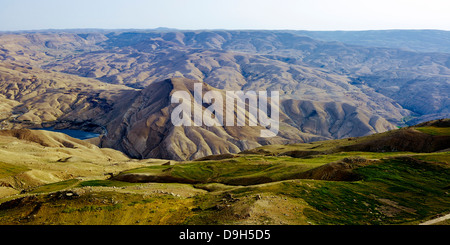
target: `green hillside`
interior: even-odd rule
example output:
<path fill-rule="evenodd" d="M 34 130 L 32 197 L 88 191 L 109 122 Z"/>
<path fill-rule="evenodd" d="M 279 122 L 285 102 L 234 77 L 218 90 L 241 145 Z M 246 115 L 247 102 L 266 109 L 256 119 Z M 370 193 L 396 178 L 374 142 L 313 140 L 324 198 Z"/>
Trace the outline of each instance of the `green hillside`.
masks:
<path fill-rule="evenodd" d="M 325 141 L 304 144 L 264 146 L 237 154 L 216 155 L 186 162 L 141 160 L 118 173 L 106 173 L 69 179 L 28 188 L 14 195 L 4 196 L 0 201 L 0 224 L 185 224 L 311 224 L 356 225 L 417 224 L 450 212 L 450 159 L 448 127 L 425 125 L 420 127 L 410 127 L 364 137 Z M 3 178 L 26 171 L 26 167 L 14 167 L 10 163 L 2 166 Z"/>

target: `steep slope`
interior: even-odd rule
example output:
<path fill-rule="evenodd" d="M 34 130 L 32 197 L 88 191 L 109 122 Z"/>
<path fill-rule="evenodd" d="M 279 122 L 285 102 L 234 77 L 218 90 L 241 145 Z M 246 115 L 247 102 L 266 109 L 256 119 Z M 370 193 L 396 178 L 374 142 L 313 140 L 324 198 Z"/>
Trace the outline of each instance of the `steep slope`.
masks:
<path fill-rule="evenodd" d="M 383 132 L 394 129 L 393 125 L 381 117 L 372 113 L 366 109 L 346 103 L 332 102 L 322 102 L 299 100 L 290 100 L 282 101 L 282 109 L 288 116 L 293 124 L 303 132 L 319 135 L 332 139 L 349 137 L 362 136 L 379 132 Z"/>
<path fill-rule="evenodd" d="M 183 77 L 202 81 L 216 88 L 232 90 L 278 90 L 283 99 L 344 102 L 371 111 L 393 123 L 401 123 L 402 118 L 412 113 L 402 108 L 397 102 L 367 86 L 358 84 L 347 74 L 357 72 L 353 68 L 361 65 L 362 61 L 373 55 L 377 66 L 390 62 L 387 57 L 390 53 L 374 51 L 372 55 L 365 49 L 325 43 L 287 33 L 257 32 L 229 32 L 211 31 L 207 32 L 145 33 L 123 33 L 107 35 L 109 40 L 101 44 L 106 48 L 101 52 L 89 52 L 74 56 L 69 56 L 62 60 L 43 66 L 47 69 L 89 77 L 93 77 L 106 82 L 116 84 L 125 84 L 132 87 L 143 88 L 153 82 L 175 77 Z M 313 62 L 309 57 L 316 56 L 319 51 L 321 56 Z M 343 54 L 350 56 L 344 60 L 335 57 Z M 330 60 L 321 60 L 326 53 Z M 338 71 L 329 71 L 335 68 L 343 68 Z M 349 63 L 353 58 L 358 62 Z M 385 71 L 388 67 L 379 68 Z"/>
<path fill-rule="evenodd" d="M 250 90 L 276 88 L 284 92 L 283 98 L 302 99 L 325 101 L 330 99 L 342 102 L 349 99 L 368 101 L 367 105 L 372 111 L 394 123 L 401 123 L 403 118 L 412 114 L 422 120 L 449 116 L 449 103 L 442 91 L 449 91 L 449 63 L 450 55 L 446 53 L 422 53 L 391 48 L 365 47 L 335 42 L 318 41 L 295 32 L 269 31 L 179 31 L 177 32 L 137 32 L 110 33 L 105 36 L 109 39 L 100 45 L 106 49 L 99 53 L 85 53 L 48 64 L 47 68 L 83 76 L 94 77 L 110 83 L 122 83 L 135 87 L 143 87 L 154 81 L 175 77 L 185 77 L 203 81 L 217 88 Z M 350 95 L 343 93 L 345 89 Z"/>
<path fill-rule="evenodd" d="M 229 153 L 235 153 L 262 145 L 296 143 L 327 139 L 364 135 L 394 129 L 393 125 L 380 117 L 372 116 L 369 112 L 344 103 L 329 102 L 325 103 L 289 100 L 281 100 L 279 131 L 276 136 L 267 138 L 261 137 L 261 131 L 266 128 L 257 123 L 251 127 L 247 121 L 244 126 L 228 126 L 225 121 L 227 114 L 247 110 L 238 105 L 234 111 L 229 111 L 224 101 L 223 126 L 172 126 L 171 115 L 174 109 L 178 104 L 172 104 L 170 100 L 172 94 L 177 91 L 187 91 L 191 99 L 192 107 L 201 105 L 194 98 L 194 85 L 198 81 L 182 78 L 175 78 L 153 83 L 143 90 L 135 92 L 128 101 L 124 98 L 122 103 L 114 106 L 108 115 L 115 115 L 111 122 L 107 123 L 108 135 L 102 138 L 102 146 L 118 149 L 133 157 L 142 158 L 166 158 L 179 160 L 194 159 L 210 155 Z M 219 93 L 225 101 L 226 95 L 225 91 L 216 89 L 202 82 L 203 94 L 213 90 Z M 211 105 L 203 102 L 201 106 L 204 110 Z M 193 125 L 194 114 L 191 119 Z"/>
<path fill-rule="evenodd" d="M 66 74 L 42 70 L 38 68 L 28 68 L 16 63 L 2 63 L 0 66 L 0 98 L 3 102 L 0 108 L 0 122 L 3 129 L 27 127 L 41 127 L 43 124 L 50 125 L 67 121 L 73 124 L 87 124 L 92 121 L 105 115 L 110 109 L 113 102 L 118 94 L 123 94 L 134 89 L 118 85 L 107 85 L 94 79 L 88 79 Z"/>
<path fill-rule="evenodd" d="M 234 152 L 266 144 L 310 141 L 366 135 L 391 129 L 406 122 L 445 117 L 448 112 L 449 71 L 448 66 L 449 54 L 411 52 L 395 49 L 354 46 L 336 42 L 319 41 L 290 32 L 276 31 L 156 31 L 123 32 L 90 31 L 48 32 L 0 34 L 0 55 L 2 62 L 0 69 L 0 121 L 2 128 L 56 126 L 60 128 L 80 128 L 106 134 L 100 144 L 122 150 L 130 156 L 142 158 L 155 156 L 174 159 L 189 159 L 214 154 Z M 187 78 L 202 82 L 205 88 L 216 89 L 222 93 L 228 90 L 279 91 L 281 99 L 280 130 L 278 137 L 270 140 L 257 138 L 259 128 L 245 128 L 241 133 L 235 128 L 172 127 L 169 118 L 171 109 L 170 96 L 176 89 L 166 84 L 170 78 Z"/>
<path fill-rule="evenodd" d="M 172 79 L 154 83 L 141 91 L 137 92 L 128 103 L 120 106 L 120 108 L 127 108 L 119 114 L 113 107 L 116 118 L 107 125 L 109 136 L 102 138 L 102 146 L 111 147 L 126 152 L 131 156 L 139 158 L 166 158 L 179 160 L 192 159 L 214 154 L 231 153 L 236 153 L 244 149 L 252 148 L 263 144 L 297 142 L 321 137 L 303 133 L 288 124 L 283 124 L 287 128 L 276 137 L 270 138 L 264 138 L 260 137 L 262 126 L 239 126 L 219 126 L 207 126 L 203 124 L 199 126 L 174 126 L 171 120 L 173 109 L 179 104 L 172 104 L 170 100 L 172 94 L 176 91 L 186 91 L 193 98 L 194 94 L 194 85 L 197 81 L 186 79 Z M 225 99 L 224 91 L 217 90 L 201 82 L 203 86 L 203 93 L 214 90 L 221 93 Z M 192 107 L 199 105 L 203 110 L 208 106 L 191 99 Z M 194 121 L 193 115 L 189 120 Z M 238 107 L 237 110 L 245 110 Z"/>
<path fill-rule="evenodd" d="M 319 41 L 303 36 L 304 32 L 282 31 L 168 31 L 112 32 L 108 33 L 104 31 L 83 33 L 81 32 L 6 34 L 1 35 L 0 42 L 2 58 L 6 60 L 19 62 L 25 65 L 40 65 L 45 68 L 86 77 L 93 77 L 109 83 L 124 84 L 138 88 L 143 88 L 152 82 L 174 77 L 183 77 L 203 81 L 217 88 L 253 90 L 269 88 L 281 90 L 285 98 L 325 101 L 332 100 L 347 102 L 349 96 L 356 100 L 363 100 L 372 111 L 396 124 L 402 123 L 404 117 L 410 116 L 412 111 L 417 120 L 411 123 L 449 116 L 449 101 L 445 95 L 449 88 L 449 53 L 422 53 L 391 48 L 365 47 L 335 42 Z M 407 32 L 398 31 L 395 35 L 407 35 L 410 44 L 426 35 L 426 31 Z M 345 37 L 351 38 L 353 33 L 340 33 Z M 438 43 L 442 46 L 447 40 L 442 37 Z M 373 35 L 390 35 L 388 31 Z M 350 95 L 341 91 L 352 91 Z"/>
<path fill-rule="evenodd" d="M 263 145 L 301 142 L 362 135 L 388 130 L 395 127 L 383 119 L 370 115 L 370 109 L 356 108 L 353 103 L 341 103 L 332 101 L 324 103 L 293 100 L 282 100 L 280 118 L 281 126 L 277 138 L 259 138 L 262 127 L 224 127 L 187 127 L 183 128 L 173 127 L 169 117 L 174 106 L 170 104 L 170 95 L 175 91 L 181 90 L 188 91 L 192 95 L 192 85 L 196 81 L 187 79 L 175 79 L 155 82 L 143 90 L 138 90 L 120 85 L 108 85 L 94 79 L 78 77 L 62 73 L 45 71 L 38 68 L 29 68 L 15 64 L 4 63 L 0 68 L 0 87 L 3 100 L 1 126 L 5 129 L 26 127 L 30 128 L 54 126 L 61 128 L 81 129 L 106 134 L 99 145 L 120 150 L 132 157 L 143 158 L 153 157 L 175 159 L 191 159 L 214 154 L 233 153 Z M 208 84 L 202 83 L 206 91 L 213 90 Z M 225 90 L 214 90 L 219 91 L 225 99 Z M 324 115 L 330 109 L 333 116 Z M 173 80 L 178 86 L 172 85 Z M 329 133 L 327 128 L 333 128 Z"/>

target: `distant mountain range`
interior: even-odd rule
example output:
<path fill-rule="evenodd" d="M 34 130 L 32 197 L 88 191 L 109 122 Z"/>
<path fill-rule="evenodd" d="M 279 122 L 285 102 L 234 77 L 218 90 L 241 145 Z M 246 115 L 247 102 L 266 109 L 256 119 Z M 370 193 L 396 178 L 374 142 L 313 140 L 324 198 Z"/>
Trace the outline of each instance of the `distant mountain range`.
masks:
<path fill-rule="evenodd" d="M 238 31 L 218 30 L 188 31 L 166 29 L 162 30 L 59 30 L 34 32 L 0 33 L 0 126 L 5 129 L 28 127 L 54 126 L 108 132 L 98 139 L 98 145 L 118 149 L 132 157 L 143 158 L 193 159 L 213 154 L 233 153 L 267 144 L 282 144 L 368 135 L 427 120 L 450 117 L 450 44 L 449 32 L 427 30 L 415 31 L 319 32 L 293 31 Z M 201 82 L 207 90 L 216 90 L 222 93 L 227 90 L 280 91 L 281 124 L 279 136 L 269 140 L 258 137 L 256 128 L 246 126 L 238 128 L 173 127 L 168 119 L 171 111 L 170 96 L 177 87 L 190 88 L 194 82 Z"/>
<path fill-rule="evenodd" d="M 359 45 L 369 47 L 375 47 L 396 48 L 409 51 L 422 52 L 450 53 L 450 46 L 448 45 L 450 41 L 450 31 L 432 30 L 375 30 L 371 31 L 294 31 L 294 33 L 325 41 L 337 41 L 349 44 Z"/>

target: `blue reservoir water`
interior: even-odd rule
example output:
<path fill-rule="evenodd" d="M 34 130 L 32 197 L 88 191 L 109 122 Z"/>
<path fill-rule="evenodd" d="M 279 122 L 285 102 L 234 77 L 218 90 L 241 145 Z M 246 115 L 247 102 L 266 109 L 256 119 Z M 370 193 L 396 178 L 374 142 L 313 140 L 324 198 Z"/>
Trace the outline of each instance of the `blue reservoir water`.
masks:
<path fill-rule="evenodd" d="M 35 130 L 43 130 L 55 132 L 63 133 L 75 138 L 82 140 L 93 138 L 100 136 L 100 134 L 78 130 L 66 129 L 55 129 L 52 127 L 48 127 L 50 128 L 40 128 Z"/>

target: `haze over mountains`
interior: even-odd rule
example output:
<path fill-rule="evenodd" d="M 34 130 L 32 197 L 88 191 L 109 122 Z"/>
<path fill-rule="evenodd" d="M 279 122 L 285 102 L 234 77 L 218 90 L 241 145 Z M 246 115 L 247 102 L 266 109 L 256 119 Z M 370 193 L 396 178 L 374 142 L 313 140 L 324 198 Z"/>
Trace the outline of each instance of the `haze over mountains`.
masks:
<path fill-rule="evenodd" d="M 120 150 L 132 157 L 143 158 L 193 159 L 213 154 L 233 153 L 267 144 L 281 144 L 359 136 L 390 130 L 397 126 L 450 116 L 450 74 L 449 31 L 379 32 L 363 40 L 357 33 L 325 33 L 286 31 L 230 31 L 216 30 L 194 31 L 155 30 L 141 31 L 122 31 L 92 30 L 62 31 L 7 33 L 0 34 L 0 113 L 1 127 L 5 129 L 51 125 L 104 132 L 99 145 Z M 179 88 L 188 89 L 194 82 L 203 82 L 205 90 L 280 91 L 281 117 L 280 132 L 277 137 L 266 139 L 258 137 L 261 129 L 252 127 L 174 127 L 170 122 L 170 112 L 174 106 L 170 104 L 170 95 Z M 406 43 L 401 50 L 391 43 Z M 427 49 L 428 40 L 435 40 Z M 377 38 L 384 35 L 390 38 Z M 410 43 L 404 36 L 410 37 Z"/>
<path fill-rule="evenodd" d="M 450 40 L 450 35 L 449 31 L 431 30 L 373 30 L 369 31 L 294 31 L 294 33 L 325 41 L 337 41 L 345 43 L 369 47 L 373 47 L 396 48 L 408 51 L 423 52 L 450 53 L 450 47 L 447 45 Z"/>

